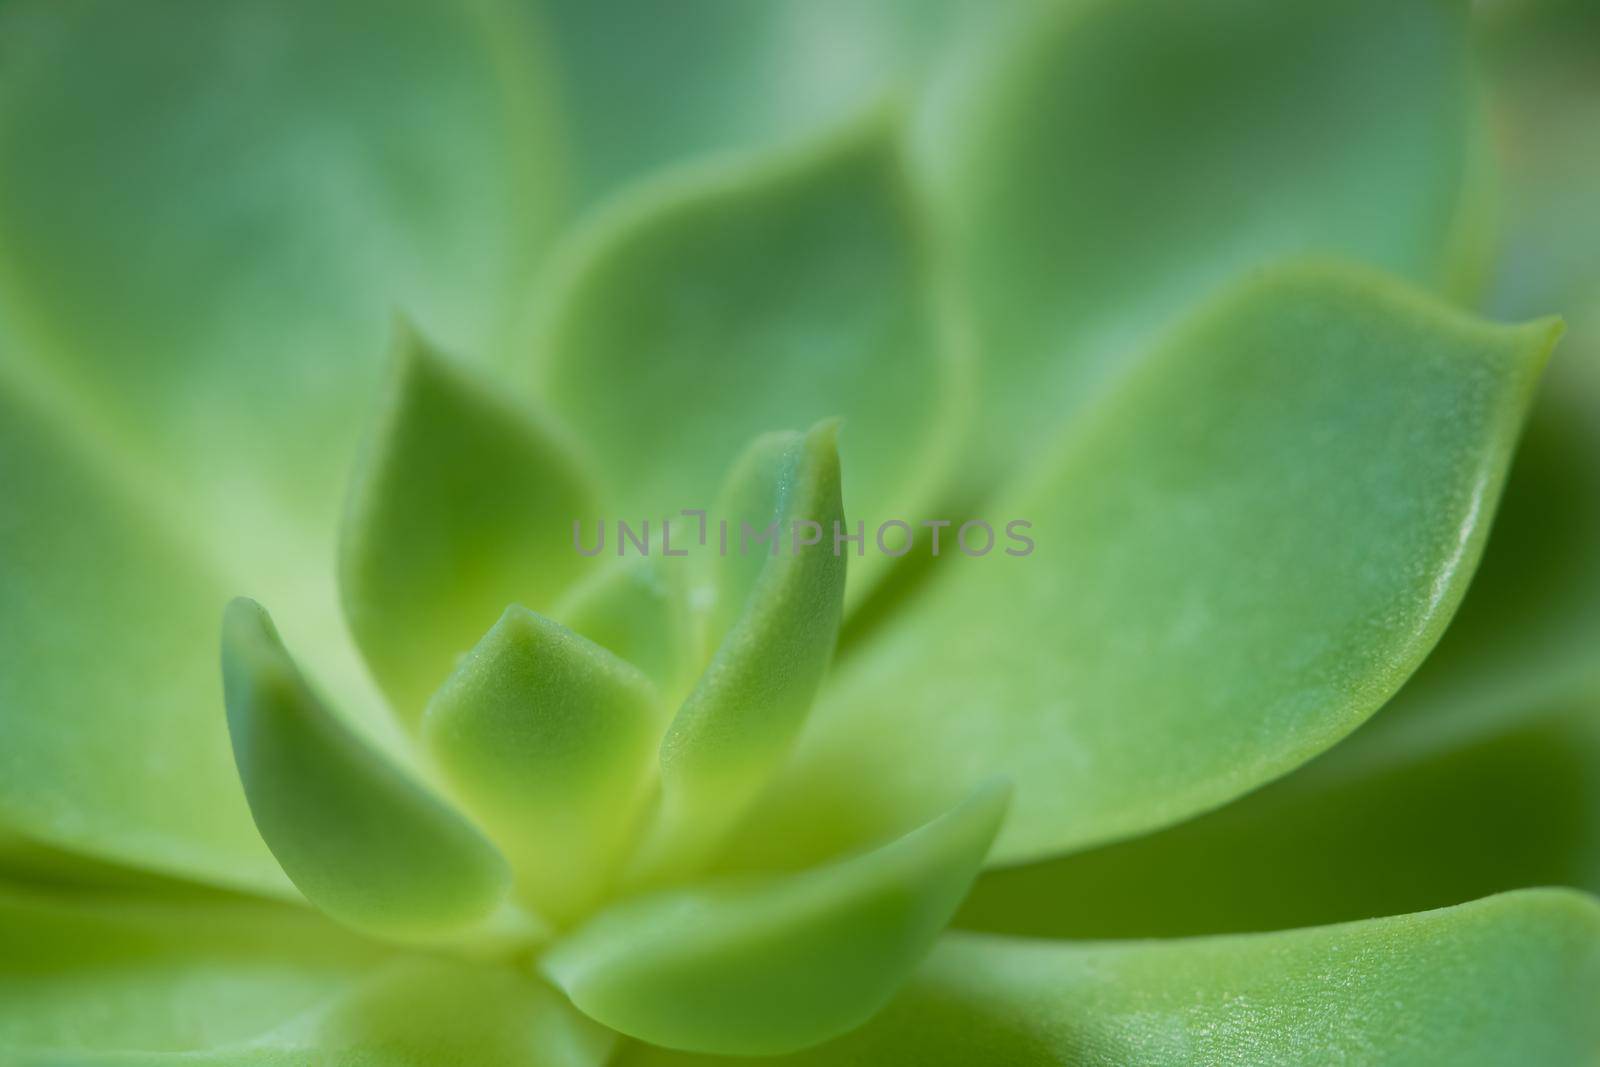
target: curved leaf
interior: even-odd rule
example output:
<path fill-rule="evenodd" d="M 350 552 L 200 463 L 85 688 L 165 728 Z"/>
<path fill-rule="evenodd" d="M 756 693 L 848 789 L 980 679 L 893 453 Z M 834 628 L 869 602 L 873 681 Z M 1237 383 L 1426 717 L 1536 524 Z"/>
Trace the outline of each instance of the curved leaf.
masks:
<path fill-rule="evenodd" d="M 712 556 L 712 601 L 706 613 L 707 647 L 716 649 L 697 684 L 673 718 L 660 744 L 661 794 L 658 817 L 636 866 L 641 878 L 656 879 L 682 874 L 707 858 L 792 748 L 832 656 L 840 622 L 846 577 L 846 555 L 835 550 L 831 533 L 842 520 L 839 458 L 835 444 L 836 423 L 823 422 L 806 433 L 773 434 L 757 440 L 736 465 L 716 513 L 729 527 L 727 548 Z"/>
<path fill-rule="evenodd" d="M 1215 304 L 1162 346 L 1009 500 L 1005 516 L 1032 522 L 1033 554 L 952 559 L 913 617 L 847 662 L 802 739 L 796 768 L 741 845 L 758 854 L 767 839 L 793 854 L 879 833 L 991 773 L 1011 776 L 1019 795 L 994 859 L 1011 863 L 1135 834 L 1206 810 L 1286 772 L 1340 739 L 1386 701 L 1433 646 L 1470 578 L 1535 381 L 1560 328 L 1549 321 L 1503 328 L 1461 316 L 1379 279 L 1329 266 L 1265 272 Z"/>
<path fill-rule="evenodd" d="M 511 877 L 504 861 L 472 826 L 358 740 L 328 714 L 294 666 L 264 609 L 242 598 L 229 604 L 223 624 L 222 657 L 228 723 L 239 773 L 258 829 L 294 884 L 323 911 L 356 928 L 406 940 L 428 940 L 451 936 L 481 925 L 503 904 Z"/>
<path fill-rule="evenodd" d="M 226 898 L 159 901 L 54 892 L 47 895 L 5 886 L 0 895 L 0 1055 L 13 1064 L 22 1049 L 58 1051 L 64 1062 L 80 1062 L 90 1049 L 133 1049 L 166 1054 L 245 1041 L 287 1022 L 355 980 L 381 960 L 381 950 L 303 909 Z"/>
<path fill-rule="evenodd" d="M 601 647 L 526 609 L 514 605 L 475 647 L 428 706 L 423 725 L 424 744 L 452 787 L 511 857 L 524 891 L 541 914 L 563 923 L 580 916 L 615 873 L 638 820 L 663 723 L 654 688 L 642 674 Z"/>
<path fill-rule="evenodd" d="M 350 410 L 375 387 L 389 318 L 401 306 L 450 346 L 485 353 L 500 340 L 551 216 L 554 154 L 530 37 L 514 7 L 491 0 L 449 5 L 369 0 L 160 0 L 134 8 L 113 2 L 9 4 L 4 15 L 8 52 L 0 117 L 0 300 L 31 354 L 131 442 L 222 505 L 206 516 L 261 552 L 271 551 L 292 516 L 315 536 L 335 511 L 357 430 Z"/>
<path fill-rule="evenodd" d="M 576 159 L 578 193 L 585 202 L 600 199 L 631 180 L 688 159 L 731 151 L 764 148 L 823 130 L 856 112 L 864 103 L 915 79 L 922 59 L 936 51 L 969 7 L 958 0 L 883 0 L 864 5 L 847 0 L 770 0 L 755 5 L 737 0 L 685 0 L 674 5 L 670 20 L 629 0 L 537 0 L 551 32 Z"/>
<path fill-rule="evenodd" d="M 572 524 L 598 510 L 580 469 L 556 439 L 529 415 L 484 390 L 434 352 L 408 328 L 401 327 L 394 375 L 369 447 L 355 474 L 340 541 L 340 586 L 346 617 L 371 669 L 402 718 L 415 724 L 429 696 L 446 679 L 456 662 L 514 601 L 547 607 L 583 570 L 588 560 L 573 546 Z"/>
<path fill-rule="evenodd" d="M 935 480 L 958 427 L 960 362 L 945 324 L 927 247 L 888 117 L 881 115 L 799 157 L 743 169 L 675 179 L 630 201 L 596 225 L 572 248 L 561 287 L 550 296 L 550 323 L 541 343 L 544 395 L 592 442 L 630 518 L 669 518 L 710 504 L 727 459 L 757 434 L 837 415 L 845 419 L 840 443 L 849 475 L 845 513 L 870 523 L 893 516 Z"/>
<path fill-rule="evenodd" d="M 1452 1067 L 1488 1067 L 1521 1062 L 1578 1066 L 1600 1055 L 1600 1019 L 1592 1009 L 1600 981 L 1600 910 L 1589 896 L 1554 889 L 1513 893 L 1433 912 L 1299 931 L 1167 942 L 1080 944 L 950 935 L 896 1002 L 860 1032 L 807 1054 L 763 1063 L 844 1067 L 966 1067 L 977 1062 L 1036 1067 L 1066 1063 L 1111 1067 L 1197 1063 L 1229 1067 L 1264 1064 L 1448 1064 Z M 639 1049 L 627 1067 L 683 1065 L 708 1062 Z"/>
<path fill-rule="evenodd" d="M 622 559 L 591 572 L 550 609 L 550 614 L 568 627 L 642 670 L 665 694 L 677 698 L 693 678 L 685 677 L 694 665 L 690 646 L 692 628 L 686 590 L 688 574 L 659 557 Z"/>
<path fill-rule="evenodd" d="M 1032 5 L 976 68 L 979 74 L 948 89 L 926 123 L 936 134 L 924 155 L 957 232 L 984 357 L 981 395 L 984 460 L 1011 463 L 1077 411 L 1161 330 L 1244 270 L 1303 255 L 1333 256 L 1364 262 L 1433 287 L 1480 274 L 1486 200 L 1466 44 L 1467 5 L 1420 0 L 1347 0 L 1306 10 L 1267 0 L 1095 0 Z"/>
<path fill-rule="evenodd" d="M 214 658 L 216 616 L 227 590 L 208 558 L 174 522 L 183 513 L 154 487 L 124 475 L 121 454 L 92 435 L 65 434 L 13 379 L 14 365 L 0 363 L 0 481 L 7 499 L 0 511 L 0 788 L 0 824 L 38 844 L 220 884 L 292 893 L 254 829 L 238 789 L 221 716 Z"/>
<path fill-rule="evenodd" d="M 991 872 L 982 878 L 956 921 L 971 928 L 1043 936 L 1108 937 L 1161 936 L 1288 927 L 1421 910 L 1519 887 L 1562 884 L 1600 892 L 1600 666 L 1600 471 L 1600 393 L 1587 389 L 1564 342 L 1519 449 L 1478 572 L 1441 642 L 1392 702 L 1358 732 L 1298 771 L 1219 810 L 1152 835 L 1033 865 Z"/>
<path fill-rule="evenodd" d="M 796 875 L 676 890 L 636 898 L 606 910 L 553 947 L 541 962 L 544 970 L 585 1013 L 623 1033 L 661 1045 L 722 1054 L 770 1054 L 805 1047 L 856 1027 L 879 1009 L 923 957 L 969 887 L 1000 824 L 1010 790 L 993 782 L 952 812 L 877 850 Z"/>

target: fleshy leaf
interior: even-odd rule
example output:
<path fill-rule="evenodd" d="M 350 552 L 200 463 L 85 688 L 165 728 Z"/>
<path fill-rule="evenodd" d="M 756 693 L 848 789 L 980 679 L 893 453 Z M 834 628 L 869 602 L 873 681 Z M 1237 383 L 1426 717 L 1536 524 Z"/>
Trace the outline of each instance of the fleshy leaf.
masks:
<path fill-rule="evenodd" d="M 977 929 L 1060 937 L 1133 937 L 1279 928 L 1422 910 L 1515 888 L 1559 884 L 1600 891 L 1600 615 L 1600 394 L 1583 386 L 1584 356 L 1563 343 L 1517 454 L 1481 565 L 1442 641 L 1394 699 L 1364 728 L 1293 774 L 1218 810 L 1155 834 L 1034 865 L 990 872 L 981 879 L 956 922 Z"/>
<path fill-rule="evenodd" d="M 808 1046 L 858 1026 L 881 1008 L 929 949 L 970 885 L 1001 822 L 1010 790 L 992 782 L 955 810 L 879 849 L 799 874 L 672 890 L 628 900 L 600 914 L 553 947 L 541 962 L 546 973 L 590 1016 L 621 1032 L 659 1045 L 722 1054 L 774 1054 Z"/>
<path fill-rule="evenodd" d="M 381 957 L 381 950 L 305 909 L 225 897 L 166 900 L 0 888 L 0 1055 L 10 1065 L 21 1049 L 61 1051 L 63 1062 L 81 1062 L 87 1049 L 135 1049 L 166 1054 L 239 1042 L 281 1025 L 366 973 Z"/>
<path fill-rule="evenodd" d="M 8 351 L 0 364 L 0 480 L 6 498 L 0 514 L 0 824 L 35 843 L 218 884 L 293 893 L 253 828 L 237 786 L 222 718 L 213 649 L 217 610 L 226 600 L 226 588 L 212 561 L 190 541 L 178 508 L 154 485 L 125 473 L 120 452 L 94 434 L 69 432 L 12 376 L 21 374 Z"/>
<path fill-rule="evenodd" d="M 1507 1063 L 1588 1064 L 1600 1053 L 1600 1016 L 1592 1009 L 1600 978 L 1600 910 L 1591 897 L 1567 891 L 1534 889 L 1425 913 L 1298 931 L 1166 942 L 1083 944 L 949 935 L 900 998 L 859 1032 L 803 1055 L 757 1062 L 842 1067 L 969 1067 L 977 1062 L 1036 1067 L 1066 1063 L 1139 1067 L 1189 1063 L 1234 1067 L 1264 1064 L 1448 1064 L 1452 1067 L 1498 1067 Z M 638 1048 L 626 1067 L 688 1067 L 713 1061 Z"/>
<path fill-rule="evenodd" d="M 692 868 L 707 857 L 790 750 L 821 683 L 834 648 L 842 610 L 847 556 L 834 550 L 832 532 L 843 519 L 835 422 L 820 423 L 807 433 L 770 434 L 757 440 L 737 463 L 716 511 L 728 525 L 728 546 L 709 553 L 714 577 L 706 637 L 715 654 L 673 719 L 661 744 L 661 795 L 658 819 L 637 867 L 646 878 L 668 876 Z"/>
<path fill-rule="evenodd" d="M 361 424 L 351 416 L 377 384 L 391 309 L 404 307 L 449 346 L 487 355 L 501 340 L 553 218 L 560 163 L 531 31 L 511 3 L 348 0 L 175 0 L 137 8 L 98 0 L 79 4 L 27 3 L 6 5 L 5 121 L 0 126 L 0 299 L 31 356 L 84 399 L 89 411 L 217 505 L 205 522 L 258 551 L 297 552 L 331 525 Z"/>
<path fill-rule="evenodd" d="M 399 939 L 424 941 L 466 932 L 490 919 L 504 901 L 511 877 L 505 862 L 474 828 L 333 719 L 298 672 L 263 608 L 242 598 L 228 605 L 223 627 L 223 667 L 228 723 L 239 773 L 257 828 L 294 884 L 324 912 L 356 928 Z"/>
<path fill-rule="evenodd" d="M 941 316 L 927 245 L 888 116 L 879 116 L 793 159 L 671 180 L 632 199 L 586 233 L 570 251 L 564 283 L 551 297 L 551 323 L 541 342 L 543 392 L 594 447 L 630 518 L 661 518 L 708 507 L 728 458 L 757 434 L 834 415 L 845 418 L 841 447 L 849 474 L 846 512 L 856 519 L 890 518 L 941 474 L 943 456 L 959 430 L 961 364 Z"/>
<path fill-rule="evenodd" d="M 1017 802 L 994 858 L 1011 863 L 1131 835 L 1204 811 L 1284 773 L 1341 739 L 1392 695 L 1436 642 L 1471 576 L 1534 385 L 1560 327 L 1549 321 L 1504 328 L 1464 316 L 1379 278 L 1337 267 L 1302 266 L 1263 273 L 1220 300 L 1171 338 L 1001 506 L 1005 518 L 1032 522 L 1033 553 L 951 559 L 912 617 L 845 662 L 802 739 L 795 766 L 741 846 L 759 854 L 769 839 L 792 857 L 881 833 L 887 819 L 911 819 L 984 775 L 1005 774 L 1017 784 Z"/>
<path fill-rule="evenodd" d="M 513 860 L 525 894 L 541 914 L 563 923 L 581 915 L 616 872 L 645 800 L 664 719 L 653 686 L 640 672 L 600 646 L 525 608 L 513 606 L 475 647 L 428 706 L 423 725 L 424 743 L 453 789 Z"/>
<path fill-rule="evenodd" d="M 592 202 L 639 177 L 699 156 L 767 147 L 822 130 L 856 112 L 861 102 L 913 79 L 923 58 L 935 51 L 968 6 L 960 0 L 881 0 L 866 5 L 849 0 L 769 0 L 755 5 L 738 0 L 686 0 L 674 4 L 671 20 L 628 0 L 537 0 L 554 39 L 553 58 L 561 73 L 581 199 Z"/>
<path fill-rule="evenodd" d="M 1433 287 L 1468 280 L 1481 271 L 1485 200 L 1466 41 L 1468 5 L 1420 0 L 1349 0 L 1308 10 L 1268 0 L 1096 0 L 1090 3 L 1034 4 L 966 81 L 938 95 L 953 105 L 934 110 L 928 165 L 953 223 L 974 301 L 983 362 L 981 443 L 1002 464 L 1036 448 L 1161 331 L 1244 270 L 1307 255 L 1349 258 Z"/>
<path fill-rule="evenodd" d="M 567 1005 L 558 993 L 514 967 L 387 952 L 308 911 L 221 898 L 177 902 L 95 897 L 45 897 L 0 890 L 0 927 L 8 950 L 0 960 L 0 1057 L 15 1067 L 305 1067 L 309 1064 L 372 1067 L 429 1067 L 436 1064 L 470 1064 L 474 1067 L 600 1067 L 616 1039 Z"/>
<path fill-rule="evenodd" d="M 589 562 L 573 544 L 573 522 L 593 516 L 597 507 L 574 460 L 536 419 L 480 387 L 408 329 L 402 327 L 393 379 L 368 451 L 354 479 L 341 540 L 340 585 L 347 619 L 375 676 L 404 720 L 412 723 L 458 660 L 513 601 L 547 607 Z"/>
<path fill-rule="evenodd" d="M 658 557 L 621 559 L 590 573 L 549 610 L 552 617 L 641 670 L 655 682 L 663 694 L 676 698 L 692 679 L 691 627 L 687 601 L 687 573 Z"/>

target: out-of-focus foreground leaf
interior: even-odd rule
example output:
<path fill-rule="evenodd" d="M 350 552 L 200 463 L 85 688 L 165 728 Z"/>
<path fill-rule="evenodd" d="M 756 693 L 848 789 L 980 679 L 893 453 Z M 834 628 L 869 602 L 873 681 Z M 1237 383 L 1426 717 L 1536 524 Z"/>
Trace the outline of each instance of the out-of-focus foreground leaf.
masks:
<path fill-rule="evenodd" d="M 1176 1063 L 1205 1063 L 1225 1067 L 1342 1062 L 1401 1067 L 1419 1064 L 1490 1067 L 1519 1062 L 1571 1065 L 1591 1063 L 1600 1051 L 1600 1017 L 1594 1012 L 1592 992 L 1600 980 L 1600 909 L 1592 898 L 1564 890 L 1518 892 L 1432 912 L 1296 931 L 1181 941 L 1085 944 L 949 935 L 913 983 L 886 1011 L 857 1033 L 799 1056 L 758 1062 L 833 1067 L 966 1067 L 979 1062 L 1031 1067 L 1070 1063 L 1094 1067 L 1163 1067 Z M 708 1061 L 637 1048 L 625 1061 L 628 1067 L 687 1067 Z"/>

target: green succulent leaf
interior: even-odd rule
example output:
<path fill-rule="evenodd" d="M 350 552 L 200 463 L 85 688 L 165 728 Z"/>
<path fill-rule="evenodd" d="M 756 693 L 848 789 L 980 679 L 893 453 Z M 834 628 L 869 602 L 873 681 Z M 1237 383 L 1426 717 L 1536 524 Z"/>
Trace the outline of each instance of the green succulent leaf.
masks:
<path fill-rule="evenodd" d="M 351 416 L 376 384 L 392 309 L 402 306 L 453 348 L 489 353 L 500 342 L 551 221 L 560 167 L 530 31 L 511 3 L 350 0 L 169 0 L 133 7 L 111 2 L 9 4 L 5 13 L 7 49 L 0 128 L 0 300 L 30 353 L 85 409 L 219 505 L 206 516 L 258 551 L 302 550 L 308 536 L 325 538 L 360 427 Z"/>
<path fill-rule="evenodd" d="M 977 1062 L 1036 1067 L 1065 1063 L 1127 1067 L 1196 1063 L 1219 1065 L 1358 1063 L 1397 1067 L 1418 1064 L 1493 1067 L 1509 1063 L 1588 1064 L 1600 1053 L 1600 1019 L 1593 1010 L 1593 991 L 1600 982 L 1600 907 L 1588 896 L 1559 889 L 1511 893 L 1437 911 L 1308 930 L 1167 942 L 1082 944 L 949 935 L 900 998 L 860 1032 L 801 1056 L 758 1062 L 835 1067 L 966 1067 Z M 712 1062 L 639 1049 L 626 1067 L 664 1067 Z"/>
<path fill-rule="evenodd" d="M 0 889 L 0 928 L 8 951 L 0 959 L 0 1044 L 7 1064 L 19 1067 L 309 1067 L 419 1067 L 446 1063 L 490 1067 L 601 1067 L 616 1038 L 577 1013 L 554 990 L 511 967 L 386 952 L 306 910 L 219 897 L 165 900 L 71 896 Z"/>
<path fill-rule="evenodd" d="M 366 972 L 380 957 L 376 948 L 305 909 L 222 897 L 191 896 L 168 900 L 105 897 L 0 885 L 0 1048 L 7 1063 L 15 1063 L 21 1050 L 55 1051 L 80 1056 L 89 1049 L 139 1049 L 168 1054 L 223 1045 L 252 1038 L 297 1016 Z"/>
<path fill-rule="evenodd" d="M 214 647 L 216 613 L 226 600 L 226 587 L 205 552 L 194 547 L 161 494 L 128 474 L 117 451 L 94 437 L 70 433 L 14 376 L 16 364 L 0 362 L 0 481 L 7 499 L 0 512 L 0 826 L 44 846 L 228 885 L 292 893 L 252 826 L 239 792 L 221 716 L 214 658 L 191 656 L 194 645 Z"/>
<path fill-rule="evenodd" d="M 549 611 L 554 618 L 643 671 L 664 693 L 677 698 L 693 678 L 688 675 L 695 665 L 692 644 L 694 639 L 688 599 L 688 573 L 659 556 L 620 559 L 594 570 L 567 592 Z"/>
<path fill-rule="evenodd" d="M 537 0 L 555 45 L 553 59 L 561 78 L 580 199 L 592 203 L 636 179 L 697 157 L 764 148 L 822 131 L 858 112 L 861 102 L 915 80 L 921 64 L 961 22 L 963 0 L 879 0 L 867 5 L 848 0 L 680 0 L 665 20 L 656 9 L 626 0 Z"/>
<path fill-rule="evenodd" d="M 1043 863 L 990 872 L 980 880 L 957 922 L 970 928 L 1042 936 L 1108 937 L 1161 936 L 1298 926 L 1428 909 L 1513 888 L 1558 884 L 1600 891 L 1600 666 L 1593 654 L 1600 645 L 1600 527 L 1600 392 L 1583 386 L 1583 356 L 1563 344 L 1521 443 L 1479 569 L 1442 641 L 1392 702 L 1356 734 L 1284 779 L 1214 812 L 1155 834 Z"/>
<path fill-rule="evenodd" d="M 843 519 L 836 421 L 826 421 L 806 432 L 764 436 L 753 443 L 735 466 L 716 512 L 729 527 L 727 550 L 712 557 L 713 584 L 707 635 L 715 651 L 696 685 L 676 713 L 660 745 L 661 795 L 657 821 L 637 866 L 643 878 L 663 877 L 693 868 L 711 852 L 791 750 L 832 657 L 842 611 L 848 557 L 834 550 L 832 532 Z M 765 545 L 744 538 L 748 529 L 769 539 Z"/>
<path fill-rule="evenodd" d="M 239 774 L 258 830 L 294 884 L 324 912 L 358 929 L 402 940 L 426 941 L 469 932 L 498 916 L 510 883 L 510 871 L 498 852 L 467 822 L 348 731 L 328 713 L 297 670 L 265 611 L 256 602 L 240 599 L 230 603 L 223 622 L 222 655 L 228 724 Z"/>
<path fill-rule="evenodd" d="M 1467 45 L 1467 5 L 1420 0 L 1349 0 L 1308 10 L 1267 0 L 1230 0 L 1195 5 L 1184 0 L 1095 1 L 1028 5 L 972 76 L 946 91 L 929 124 L 938 136 L 925 156 L 957 234 L 983 352 L 981 445 L 1001 464 L 1025 453 L 1146 348 L 1150 338 L 1242 271 L 1306 254 L 1349 257 L 1430 286 L 1464 282 L 1480 273 L 1485 211 Z"/>
<path fill-rule="evenodd" d="M 374 434 L 350 492 L 340 550 L 340 586 L 346 617 L 368 663 L 397 711 L 409 724 L 417 721 L 429 696 L 464 654 L 513 601 L 548 607 L 583 571 L 588 560 L 573 547 L 573 524 L 599 510 L 580 469 L 563 444 L 532 415 L 481 388 L 407 328 L 401 328 L 394 373 Z"/>
<path fill-rule="evenodd" d="M 585 233 L 570 252 L 560 286 L 550 297 L 550 323 L 542 341 L 542 391 L 592 444 L 631 517 L 678 518 L 681 509 L 706 509 L 728 458 L 757 434 L 838 414 L 846 420 L 840 443 L 847 468 L 846 512 L 856 519 L 884 518 L 936 480 L 959 413 L 962 367 L 941 312 L 926 239 L 905 175 L 889 112 L 790 159 L 674 179 L 631 199 Z"/>
<path fill-rule="evenodd" d="M 527 609 L 514 605 L 472 650 L 428 706 L 423 725 L 424 744 L 456 794 L 494 836 L 518 870 L 524 893 L 540 913 L 562 923 L 577 917 L 591 906 L 616 872 L 653 781 L 653 765 L 664 720 L 653 685 L 640 672 L 600 646 Z"/>
<path fill-rule="evenodd" d="M 1560 327 L 1549 321 L 1504 328 L 1461 315 L 1380 278 L 1324 265 L 1263 272 L 1215 303 L 1166 342 L 1004 502 L 1004 514 L 1030 520 L 1038 550 L 1027 557 L 953 558 L 910 618 L 846 662 L 801 744 L 795 769 L 743 846 L 756 852 L 770 839 L 792 857 L 845 836 L 868 837 L 995 772 L 1012 777 L 1019 796 L 994 858 L 1011 863 L 1135 834 L 1202 812 L 1283 774 L 1340 739 L 1388 699 L 1434 645 L 1470 579 L 1534 385 Z"/>
<path fill-rule="evenodd" d="M 876 850 L 798 874 L 671 890 L 626 901 L 598 915 L 551 949 L 541 967 L 588 1015 L 623 1033 L 664 1046 L 721 1054 L 772 1054 L 806 1047 L 854 1028 L 879 1010 L 925 955 L 974 878 L 1004 816 L 1009 788 L 992 782 L 950 813 Z"/>

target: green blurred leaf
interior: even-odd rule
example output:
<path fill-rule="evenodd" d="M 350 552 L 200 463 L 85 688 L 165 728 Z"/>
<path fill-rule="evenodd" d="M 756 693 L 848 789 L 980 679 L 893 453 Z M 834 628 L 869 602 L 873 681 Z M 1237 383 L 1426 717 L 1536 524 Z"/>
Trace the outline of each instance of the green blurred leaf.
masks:
<path fill-rule="evenodd" d="M 883 113 L 793 158 L 666 179 L 604 216 L 574 244 L 550 298 L 549 322 L 541 343 L 543 392 L 593 445 L 630 519 L 678 518 L 681 509 L 707 508 L 729 457 L 759 433 L 843 415 L 841 446 L 849 476 L 845 514 L 869 521 L 896 516 L 939 481 L 945 455 L 960 430 L 962 367 L 930 262 L 930 249 L 905 175 L 891 114 Z"/>
<path fill-rule="evenodd" d="M 213 657 L 216 617 L 228 593 L 217 569 L 181 524 L 183 512 L 155 487 L 127 471 L 122 453 L 95 434 L 67 432 L 17 375 L 16 363 L 0 364 L 0 482 L 7 498 L 0 510 L 0 777 L 0 824 L 35 843 L 220 884 L 287 892 L 289 887 L 250 823 L 229 754 Z"/>
<path fill-rule="evenodd" d="M 599 508 L 574 460 L 555 437 L 531 415 L 480 387 L 405 328 L 397 341 L 396 367 L 371 442 L 353 480 L 340 547 L 340 585 L 346 617 L 371 669 L 403 719 L 414 724 L 429 698 L 458 660 L 513 601 L 546 607 L 585 570 L 589 561 L 574 546 L 573 523 L 593 516 Z"/>
<path fill-rule="evenodd" d="M 223 623 L 222 656 L 228 723 L 239 773 L 257 828 L 294 884 L 322 910 L 353 927 L 398 939 L 424 941 L 461 934 L 485 923 L 503 903 L 511 875 L 502 857 L 464 820 L 362 742 L 328 714 L 295 667 L 264 609 L 243 598 L 229 604 Z"/>
<path fill-rule="evenodd" d="M 978 5 L 964 0 L 879 0 L 867 5 L 848 0 L 677 0 L 668 19 L 656 9 L 626 0 L 537 0 L 554 42 L 553 57 L 562 79 L 562 101 L 574 147 L 578 194 L 585 203 L 601 199 L 629 181 L 704 155 L 770 147 L 822 131 L 857 112 L 863 102 L 916 81 L 923 63 Z"/>
<path fill-rule="evenodd" d="M 165 1052 L 208 1048 L 252 1038 L 299 1015 L 365 973 L 382 958 L 379 950 L 306 910 L 221 897 L 158 901 L 53 892 L 49 895 L 0 886 L 0 1054 L 10 1064 L 19 1050 L 134 1049 Z"/>
<path fill-rule="evenodd" d="M 922 959 L 970 885 L 1001 822 L 1010 790 L 992 782 L 955 810 L 877 850 L 799 874 L 666 891 L 629 900 L 600 914 L 550 949 L 541 966 L 584 1012 L 618 1031 L 658 1044 L 720 1054 L 770 1054 L 801 1048 L 850 1030 L 875 1014 Z"/>
<path fill-rule="evenodd" d="M 728 546 L 711 557 L 713 582 L 707 634 L 710 662 L 672 720 L 661 743 L 661 795 L 656 822 L 636 866 L 643 879 L 669 877 L 692 869 L 706 859 L 789 752 L 827 670 L 839 629 L 848 557 L 833 550 L 832 530 L 842 520 L 840 461 L 835 442 L 837 423 L 828 420 L 805 433 L 771 434 L 758 439 L 736 465 L 717 508 L 718 522 L 728 522 Z"/>
<path fill-rule="evenodd" d="M 445 6 L 421 0 L 155 0 L 135 6 L 103 2 L 8 4 L 0 124 L 1 300 L 33 356 L 156 461 L 243 513 L 233 529 L 265 552 L 287 520 L 308 519 L 316 531 L 335 511 L 358 426 L 350 417 L 376 385 L 388 320 L 399 306 L 450 347 L 488 354 L 514 310 L 552 214 L 555 158 L 530 33 L 513 5 L 483 0 Z"/>
<path fill-rule="evenodd" d="M 664 719 L 654 688 L 641 673 L 601 647 L 524 608 L 514 605 L 476 646 L 428 706 L 423 725 L 424 744 L 459 798 L 482 822 L 513 861 L 524 892 L 541 914 L 563 923 L 583 915 L 616 873 L 655 778 L 651 774 Z"/>
<path fill-rule="evenodd" d="M 467 1063 L 477 1067 L 600 1067 L 615 1038 L 580 1015 L 551 989 L 511 967 L 385 952 L 306 911 L 220 898 L 205 902 L 141 902 L 118 898 L 43 898 L 6 891 L 0 893 L 0 925 L 8 950 L 0 962 L 0 1056 L 17 1067 L 164 1067 L 171 1064 L 226 1067 L 433 1067 Z"/>
<path fill-rule="evenodd" d="M 1211 306 L 1161 347 L 1005 502 L 1004 516 L 1032 522 L 1035 553 L 951 559 L 910 618 L 846 662 L 802 739 L 795 768 L 741 841 L 743 852 L 781 862 L 875 835 L 943 802 L 984 775 L 1005 773 L 1018 784 L 1017 804 L 995 853 L 1000 863 L 1021 861 L 1139 833 L 1206 810 L 1281 775 L 1339 740 L 1390 697 L 1436 642 L 1471 576 L 1537 376 L 1560 328 L 1549 321 L 1504 328 L 1457 314 L 1377 277 L 1313 265 L 1263 273 Z"/>
<path fill-rule="evenodd" d="M 1460 286 L 1482 273 L 1487 201 L 1466 45 L 1467 4 L 1416 0 L 1350 0 L 1308 8 L 1266 0 L 1096 0 L 1032 5 L 973 68 L 934 99 L 923 156 L 954 226 L 976 308 L 983 355 L 981 444 L 994 464 L 1012 462 L 1086 404 L 1170 323 L 1242 271 L 1299 255 L 1334 256 L 1364 262 L 1430 286 Z"/>
<path fill-rule="evenodd" d="M 1600 982 L 1600 911 L 1591 897 L 1564 891 L 1536 889 L 1431 912 L 1300 931 L 1168 942 L 1081 944 L 950 935 L 910 986 L 885 1012 L 858 1033 L 800 1056 L 760 1062 L 833 1067 L 967 1067 L 978 1062 L 1033 1067 L 1066 1063 L 1112 1067 L 1190 1063 L 1235 1067 L 1259 1064 L 1490 1067 L 1522 1062 L 1578 1067 L 1600 1056 L 1600 1018 L 1593 1009 L 1593 991 Z M 628 1067 L 711 1063 L 642 1049 L 626 1059 Z"/>

